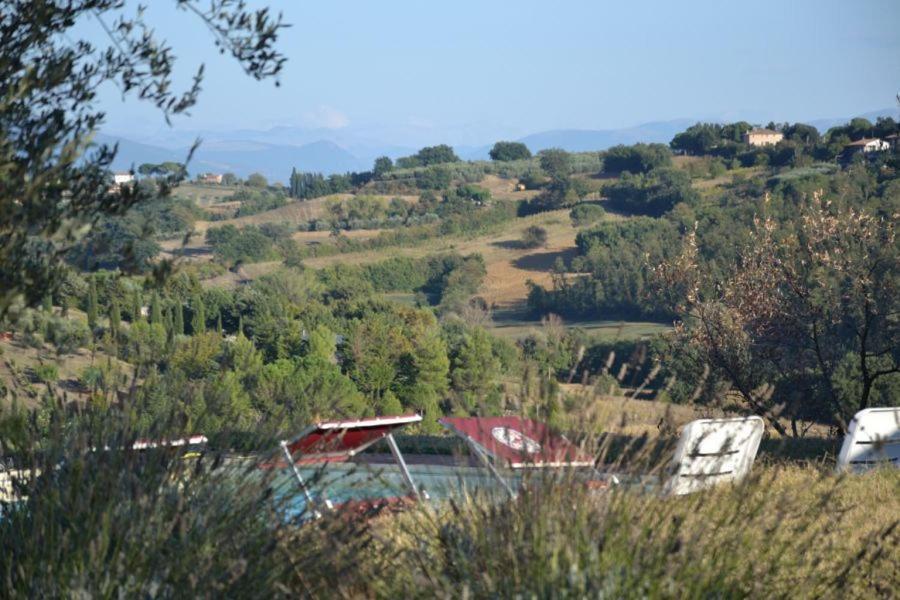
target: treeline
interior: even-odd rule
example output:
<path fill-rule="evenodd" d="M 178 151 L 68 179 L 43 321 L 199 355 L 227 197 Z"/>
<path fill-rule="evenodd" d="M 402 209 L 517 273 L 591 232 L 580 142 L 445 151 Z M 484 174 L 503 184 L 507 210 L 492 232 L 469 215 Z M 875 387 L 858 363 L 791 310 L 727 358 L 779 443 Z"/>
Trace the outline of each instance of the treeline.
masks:
<path fill-rule="evenodd" d="M 350 172 L 343 174 L 333 174 L 326 177 L 320 173 L 299 172 L 294 167 L 289 178 L 288 195 L 292 198 L 307 199 L 334 194 L 353 192 L 373 179 L 372 172 Z"/>
<path fill-rule="evenodd" d="M 672 149 L 685 154 L 697 156 L 713 156 L 723 159 L 729 168 L 757 166 L 796 167 L 806 166 L 815 161 L 833 161 L 841 155 L 848 143 L 862 139 L 874 137 L 883 138 L 900 133 L 900 125 L 891 117 L 880 117 L 874 124 L 863 118 L 853 119 L 845 125 L 834 127 L 822 134 L 813 126 L 801 123 L 768 123 L 768 129 L 782 133 L 785 138 L 776 144 L 764 146 L 751 146 L 743 141 L 743 135 L 754 128 L 747 121 L 722 125 L 713 123 L 699 123 L 676 135 L 670 144 Z"/>

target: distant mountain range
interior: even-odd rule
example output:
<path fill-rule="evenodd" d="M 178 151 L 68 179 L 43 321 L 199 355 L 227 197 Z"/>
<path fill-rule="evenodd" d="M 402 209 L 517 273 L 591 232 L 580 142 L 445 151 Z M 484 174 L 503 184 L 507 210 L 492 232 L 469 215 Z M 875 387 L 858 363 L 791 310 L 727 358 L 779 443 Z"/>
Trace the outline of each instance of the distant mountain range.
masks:
<path fill-rule="evenodd" d="M 119 143 L 119 151 L 112 168 L 126 170 L 146 162 L 183 161 L 194 140 L 201 139 L 201 143 L 188 168 L 192 174 L 203 172 L 232 172 L 242 177 L 258 171 L 272 181 L 286 182 L 292 168 L 327 174 L 370 169 L 375 157 L 386 155 L 394 158 L 414 153 L 418 148 L 382 143 L 348 130 L 312 129 L 286 126 L 264 130 L 238 130 L 223 132 L 201 132 L 167 131 L 139 142 L 123 136 L 97 135 L 97 142 Z M 606 149 L 617 144 L 650 143 L 668 143 L 674 135 L 695 123 L 699 119 L 678 119 L 669 121 L 653 122 L 627 128 L 602 130 L 572 129 L 549 130 L 528 135 L 519 139 L 534 152 L 553 147 L 575 152 Z M 467 160 L 487 159 L 492 143 L 481 146 L 456 146 L 456 153 Z M 821 131 L 846 122 L 849 117 L 806 121 Z M 884 109 L 859 115 L 874 121 L 878 116 L 897 116 L 897 109 Z"/>

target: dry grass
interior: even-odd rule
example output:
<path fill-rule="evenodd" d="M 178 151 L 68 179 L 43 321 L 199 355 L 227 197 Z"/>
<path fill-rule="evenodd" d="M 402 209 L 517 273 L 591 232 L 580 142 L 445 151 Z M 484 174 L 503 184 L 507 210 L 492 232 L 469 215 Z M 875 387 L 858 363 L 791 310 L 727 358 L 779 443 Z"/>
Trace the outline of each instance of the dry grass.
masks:
<path fill-rule="evenodd" d="M 574 243 L 577 231 L 572 225 L 568 215 L 569 211 L 564 209 L 513 220 L 503 231 L 493 234 L 471 238 L 445 237 L 433 239 L 411 248 L 391 248 L 310 259 L 304 263 L 311 267 L 320 268 L 337 263 L 361 264 L 380 261 L 393 256 L 422 257 L 437 253 L 456 252 L 464 255 L 478 253 L 485 259 L 487 274 L 479 293 L 488 303 L 501 309 L 520 305 L 527 296 L 526 281 L 530 279 L 543 285 L 550 284 L 550 270 L 558 258 L 569 260 L 576 251 Z M 546 247 L 525 250 L 519 243 L 522 230 L 531 225 L 544 227 L 548 234 Z"/>
<path fill-rule="evenodd" d="M 526 200 L 532 198 L 540 192 L 534 190 L 528 190 L 520 191 L 516 189 L 518 182 L 516 179 L 505 179 L 495 175 L 487 175 L 477 185 L 488 189 L 495 200 L 509 201 Z"/>
<path fill-rule="evenodd" d="M 25 408 L 35 408 L 40 402 L 41 398 L 47 391 L 46 384 L 34 381 L 32 374 L 35 368 L 41 365 L 55 365 L 58 371 L 58 380 L 50 386 L 53 395 L 71 401 L 88 399 L 89 393 L 81 387 L 79 380 L 88 366 L 105 366 L 110 359 L 126 378 L 133 371 L 131 366 L 100 351 L 93 353 L 88 349 L 80 348 L 72 353 L 60 355 L 49 345 L 45 344 L 39 348 L 27 345 L 19 338 L 0 341 L 0 380 L 15 394 L 18 404 Z"/>
<path fill-rule="evenodd" d="M 321 566 L 326 572 L 306 571 L 302 580 L 304 588 L 347 597 L 601 597 L 698 598 L 788 597 L 797 598 L 891 597 L 900 584 L 899 471 L 891 470 L 840 478 L 818 468 L 793 466 L 757 468 L 745 482 L 683 497 L 663 497 L 652 491 L 619 486 L 593 492 L 566 475 L 538 477 L 513 500 L 502 497 L 464 497 L 451 502 L 426 504 L 406 513 L 377 520 L 365 535 L 366 543 L 342 553 L 340 543 L 322 537 L 322 556 L 340 557 Z M 309 537 L 306 545 L 289 535 L 285 547 L 308 547 Z"/>
<path fill-rule="evenodd" d="M 599 340 L 642 339 L 670 330 L 668 325 L 651 322 L 629 322 L 596 320 L 592 321 L 564 320 L 564 325 L 569 328 L 578 328 L 583 330 L 594 338 Z M 493 334 L 503 338 L 516 340 L 541 332 L 543 322 L 521 317 L 522 313 L 501 313 L 494 313 L 494 322 L 488 327 Z"/>
<path fill-rule="evenodd" d="M 200 206 L 205 208 L 217 203 L 225 201 L 235 193 L 241 186 L 233 186 L 206 184 L 191 182 L 184 182 L 173 190 L 173 196 L 193 200 Z"/>
<path fill-rule="evenodd" d="M 292 239 L 301 244 L 320 243 L 327 242 L 331 237 L 331 231 L 305 231 L 303 232 L 297 232 L 292 235 Z M 350 239 L 363 240 L 376 237 L 384 230 L 378 229 L 361 229 L 353 230 L 341 231 L 341 235 Z"/>

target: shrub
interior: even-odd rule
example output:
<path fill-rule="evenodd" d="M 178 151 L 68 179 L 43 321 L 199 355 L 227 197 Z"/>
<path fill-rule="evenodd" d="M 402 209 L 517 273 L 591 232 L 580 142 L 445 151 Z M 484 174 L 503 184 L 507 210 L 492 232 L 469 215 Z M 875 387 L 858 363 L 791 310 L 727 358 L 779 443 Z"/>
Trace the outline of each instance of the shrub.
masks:
<path fill-rule="evenodd" d="M 58 367 L 54 364 L 42 364 L 34 367 L 34 374 L 35 380 L 42 383 L 49 384 L 56 382 L 59 378 Z"/>
<path fill-rule="evenodd" d="M 593 224 L 605 218 L 606 212 L 602 207 L 596 204 L 579 204 L 570 211 L 570 217 L 575 227 L 582 227 Z"/>
<path fill-rule="evenodd" d="M 546 245 L 548 237 L 547 231 L 543 227 L 537 226 L 530 226 L 524 230 L 522 234 L 521 243 L 524 248 L 533 248 L 542 247 Z"/>

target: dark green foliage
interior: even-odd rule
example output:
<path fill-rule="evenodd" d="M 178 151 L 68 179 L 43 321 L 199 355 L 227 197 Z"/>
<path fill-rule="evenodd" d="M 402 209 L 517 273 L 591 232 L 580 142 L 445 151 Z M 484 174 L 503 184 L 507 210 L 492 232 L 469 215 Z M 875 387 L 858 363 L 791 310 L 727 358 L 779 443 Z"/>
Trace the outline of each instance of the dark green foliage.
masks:
<path fill-rule="evenodd" d="M 181 335 L 185 333 L 184 320 L 184 308 L 181 302 L 175 301 L 172 306 L 173 316 L 173 329 L 174 335 Z"/>
<path fill-rule="evenodd" d="M 179 198 L 167 198 L 151 197 L 156 187 L 146 191 L 148 200 L 130 209 L 123 215 L 101 218 L 94 226 L 88 235 L 72 248 L 66 257 L 70 263 L 84 270 L 111 269 L 117 268 L 129 273 L 142 273 L 151 269 L 160 248 L 157 239 L 170 238 L 188 231 L 195 220 L 203 217 L 203 212 L 191 201 Z"/>
<path fill-rule="evenodd" d="M 96 280 L 92 277 L 90 280 L 86 314 L 89 328 L 93 331 L 97 328 L 97 321 L 99 306 Z"/>
<path fill-rule="evenodd" d="M 262 174 L 258 173 L 253 173 L 247 177 L 246 183 L 248 186 L 256 188 L 264 188 L 268 187 L 268 182 L 266 178 Z"/>
<path fill-rule="evenodd" d="M 163 319 L 161 301 L 158 292 L 154 290 L 151 296 L 149 311 L 149 320 L 151 324 L 163 324 Z"/>
<path fill-rule="evenodd" d="M 442 165 L 438 165 L 416 172 L 415 177 L 416 186 L 420 189 L 427 190 L 440 190 L 448 188 L 452 181 L 451 171 Z"/>
<path fill-rule="evenodd" d="M 187 173 L 185 164 L 171 161 L 166 161 L 158 164 L 150 163 L 144 163 L 139 166 L 138 173 L 142 175 L 156 177 L 181 179 L 186 177 Z"/>
<path fill-rule="evenodd" d="M 455 254 L 432 256 L 420 259 L 398 257 L 358 267 L 346 265 L 339 265 L 319 271 L 319 277 L 328 290 L 334 290 L 356 279 L 365 282 L 356 288 L 364 293 L 368 290 L 372 292 L 420 292 L 425 294 L 433 305 L 438 306 L 441 311 L 455 310 L 462 307 L 477 290 L 485 275 L 485 263 L 479 254 L 465 257 Z"/>
<path fill-rule="evenodd" d="M 493 146 L 489 154 L 491 159 L 495 161 L 511 161 L 531 158 L 531 153 L 525 144 L 518 142 L 512 142 L 498 141 Z"/>
<path fill-rule="evenodd" d="M 413 156 L 399 158 L 396 162 L 396 166 L 402 169 L 418 167 L 427 167 L 433 165 L 458 162 L 460 160 L 449 145 L 442 144 L 435 146 L 422 148 Z"/>
<path fill-rule="evenodd" d="M 160 190 L 138 185 L 113 186 L 109 169 L 117 149 L 105 144 L 88 146 L 105 117 L 98 107 L 97 91 L 112 81 L 125 93 L 158 107 L 166 119 L 189 110 L 196 102 L 203 77 L 202 67 L 182 94 L 173 87 L 174 56 L 171 50 L 143 20 L 143 11 L 122 10 L 122 1 L 102 0 L 94 2 L 38 3 L 27 1 L 6 2 L 0 14 L 0 78 L 8 93 L 0 94 L 0 245 L 0 314 L 5 314 L 17 296 L 34 305 L 63 278 L 59 262 L 74 241 L 69 232 L 165 193 L 184 173 L 159 178 Z M 250 12 L 244 5 L 224 0 L 215 0 L 202 7 L 180 4 L 216 32 L 216 42 L 221 51 L 231 53 L 250 75 L 258 79 L 278 75 L 285 59 L 273 48 L 283 22 L 266 11 Z M 87 19 L 98 20 L 109 33 L 107 45 L 95 46 L 80 26 Z M 149 251 L 135 248 L 135 263 L 139 267 Z"/>
<path fill-rule="evenodd" d="M 554 182 L 565 181 L 572 172 L 572 159 L 570 154 L 563 150 L 556 148 L 541 151 L 538 155 L 541 168 Z"/>
<path fill-rule="evenodd" d="M 782 131 L 785 135 L 785 139 L 797 142 L 808 147 L 812 147 L 818 144 L 821 138 L 820 134 L 815 127 L 801 123 L 793 123 L 795 124 L 785 126 Z"/>
<path fill-rule="evenodd" d="M 710 154 L 714 151 L 722 152 L 741 143 L 743 134 L 752 129 L 751 124 L 744 122 L 739 122 L 726 125 L 710 123 L 698 123 L 690 127 L 685 131 L 676 135 L 670 144 L 672 149 L 694 155 Z"/>
<path fill-rule="evenodd" d="M 369 172 L 356 173 L 350 172 L 343 174 L 333 174 L 326 177 L 320 173 L 298 172 L 295 167 L 291 173 L 288 190 L 291 197 L 302 199 L 309 199 L 327 195 L 354 191 L 371 180 L 373 175 Z"/>
<path fill-rule="evenodd" d="M 691 187 L 690 177 L 682 171 L 670 169 L 657 169 L 646 175 L 633 175 L 626 173 L 615 183 L 604 188 L 609 206 L 620 211 L 636 214 L 659 216 L 670 210 L 678 203 L 691 201 L 697 196 Z"/>
<path fill-rule="evenodd" d="M 132 323 L 135 323 L 141 320 L 142 316 L 143 301 L 141 291 L 139 288 L 133 288 L 130 298 L 131 303 L 130 306 L 130 318 Z"/>
<path fill-rule="evenodd" d="M 640 217 L 621 222 L 603 223 L 593 229 L 580 232 L 576 239 L 580 256 L 575 259 L 572 270 L 587 274 L 580 277 L 555 277 L 553 289 L 549 291 L 537 286 L 532 286 L 528 299 L 529 306 L 539 314 L 556 313 L 565 316 L 574 316 L 598 319 L 621 318 L 665 318 L 670 314 L 653 292 L 651 267 L 678 251 L 679 229 L 672 222 L 646 217 Z"/>
<path fill-rule="evenodd" d="M 393 161 L 387 156 L 377 157 L 374 163 L 373 172 L 374 177 L 379 178 L 390 171 L 394 168 Z"/>
<path fill-rule="evenodd" d="M 864 118 L 855 118 L 845 125 L 830 128 L 826 134 L 828 138 L 833 138 L 846 137 L 851 141 L 855 141 L 860 139 L 872 137 L 874 133 L 874 127 L 872 123 Z"/>
<path fill-rule="evenodd" d="M 206 235 L 206 241 L 210 244 L 217 259 L 228 263 L 255 262 L 274 258 L 274 247 L 272 239 L 255 226 L 247 226 L 241 229 L 229 224 L 222 227 L 208 229 Z"/>
<path fill-rule="evenodd" d="M 207 323 L 206 318 L 206 308 L 203 299 L 200 295 L 196 295 L 191 302 L 191 310 L 192 314 L 191 325 L 192 334 L 197 334 L 205 332 Z"/>
<path fill-rule="evenodd" d="M 605 218 L 606 212 L 600 205 L 596 204 L 583 203 L 576 206 L 570 211 L 570 217 L 573 223 L 577 227 L 582 227 L 593 224 Z"/>
<path fill-rule="evenodd" d="M 545 228 L 538 226 L 530 226 L 522 232 L 521 242 L 522 248 L 537 248 L 546 245 L 548 235 Z"/>
<path fill-rule="evenodd" d="M 616 173 L 629 172 L 634 174 L 641 173 L 646 173 L 656 168 L 671 166 L 671 151 L 664 144 L 647 144 L 639 143 L 629 146 L 620 145 L 612 147 L 603 154 L 604 165 L 603 170 L 607 173 Z"/>
<path fill-rule="evenodd" d="M 120 332 L 121 312 L 118 299 L 114 297 L 109 304 L 109 320 L 110 332 L 113 340 L 117 340 Z"/>
<path fill-rule="evenodd" d="M 241 203 L 235 215 L 237 217 L 247 216 L 274 209 L 284 206 L 288 202 L 282 191 L 273 191 L 266 189 L 261 189 L 257 190 L 244 188 L 237 191 L 230 198 L 231 201 L 240 201 Z"/>

